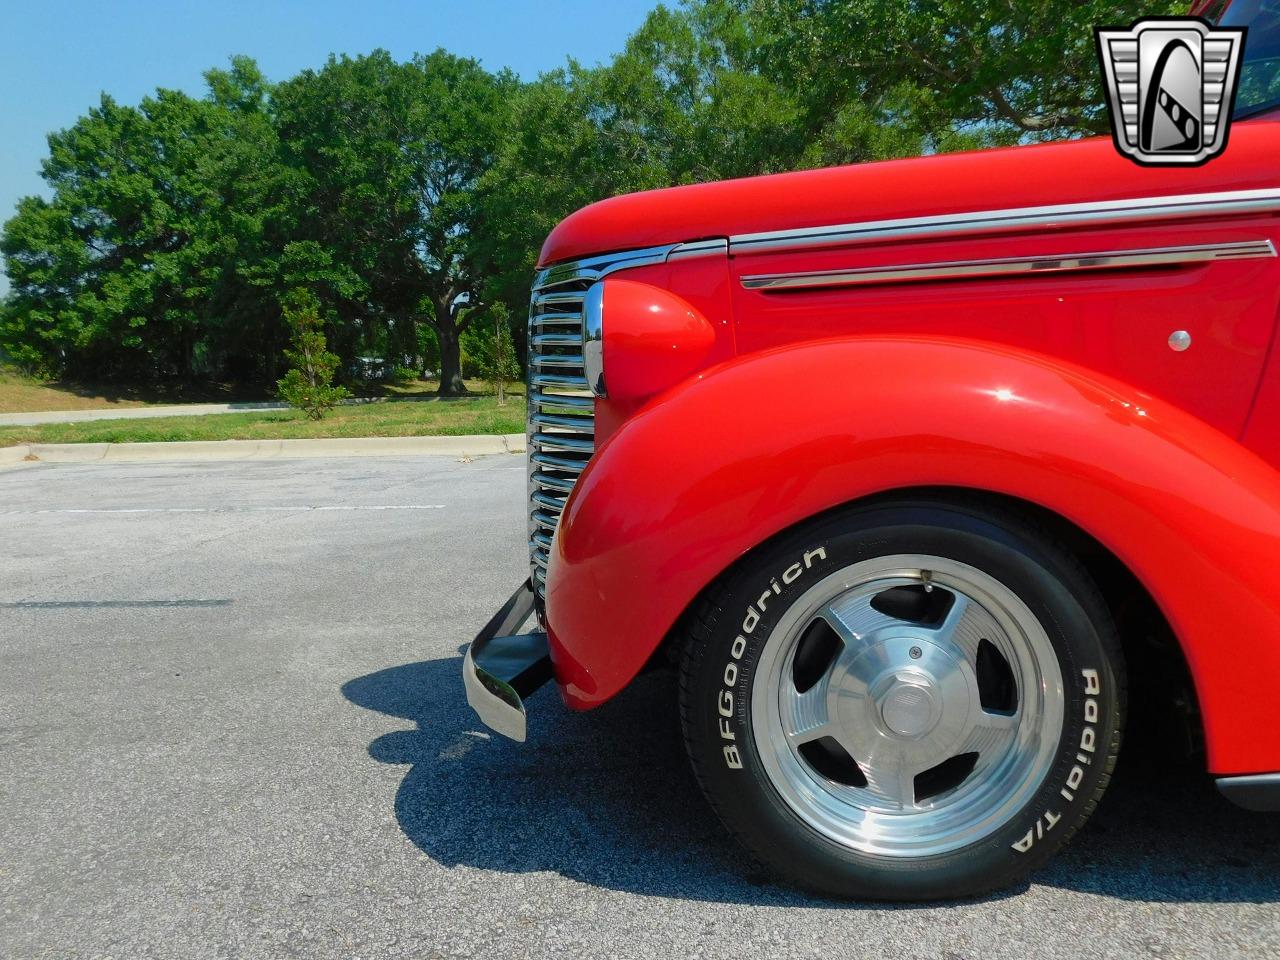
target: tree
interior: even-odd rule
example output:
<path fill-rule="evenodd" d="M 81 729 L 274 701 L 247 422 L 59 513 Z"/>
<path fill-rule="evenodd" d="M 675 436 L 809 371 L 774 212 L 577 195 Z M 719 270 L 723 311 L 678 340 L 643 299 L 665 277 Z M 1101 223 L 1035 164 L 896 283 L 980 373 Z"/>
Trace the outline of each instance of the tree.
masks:
<path fill-rule="evenodd" d="M 496 303 L 491 309 L 493 320 L 493 331 L 489 353 L 481 362 L 481 370 L 483 378 L 494 387 L 499 405 L 506 405 L 506 386 L 509 381 L 518 379 L 522 374 L 511 333 L 509 314 L 504 304 Z"/>
<path fill-rule="evenodd" d="M 307 290 L 299 288 L 291 292 L 281 305 L 284 319 L 291 332 L 291 349 L 286 350 L 285 355 L 291 367 L 277 385 L 280 399 L 304 411 L 311 420 L 320 420 L 339 401 L 350 395 L 345 387 L 332 385 L 341 359 L 328 350 L 319 300 Z"/>
<path fill-rule="evenodd" d="M 489 75 L 474 61 L 439 51 L 399 65 L 383 50 L 359 58 L 332 57 L 321 71 L 307 71 L 276 89 L 275 100 L 284 152 L 307 185 L 300 234 L 330 256 L 334 268 L 360 280 L 345 290 L 334 288 L 327 293 L 339 315 L 350 324 L 360 320 L 404 328 L 405 343 L 417 343 L 416 327 L 428 324 L 436 335 L 440 356 L 440 394 L 463 394 L 459 337 L 484 304 L 483 278 L 477 266 L 474 193 L 481 174 L 491 162 L 503 134 L 509 96 L 517 81 L 509 74 Z"/>
<path fill-rule="evenodd" d="M 199 375 L 204 357 L 228 349 L 211 331 L 259 330 L 272 308 L 250 280 L 247 267 L 261 251 L 264 198 L 273 193 L 273 131 L 264 111 L 265 84 L 251 61 L 237 57 L 230 71 L 209 72 L 210 95 L 202 100 L 162 89 L 136 107 L 122 106 L 107 96 L 69 129 L 52 134 L 42 172 L 53 198 L 23 197 L 0 242 L 12 288 L 0 319 L 0 341 L 17 362 L 45 373 L 141 381 Z"/>
<path fill-rule="evenodd" d="M 799 99 L 746 63 L 742 16 L 734 9 L 693 3 L 681 10 L 655 9 L 610 64 L 590 69 L 573 62 L 523 87 L 514 99 L 510 130 L 493 165 L 481 183 L 478 243 L 483 252 L 490 299 L 502 298 L 513 311 L 520 308 L 541 242 L 558 221 L 582 205 L 619 193 L 789 169 L 797 164 L 806 139 Z"/>
<path fill-rule="evenodd" d="M 281 292 L 316 283 L 325 272 L 295 244 L 302 186 L 296 172 L 283 162 L 271 98 L 273 89 L 250 58 L 232 57 L 230 70 L 210 70 L 205 74 L 211 102 L 238 119 L 236 126 L 220 139 L 210 156 L 210 180 L 216 187 L 218 200 L 204 227 L 217 242 L 217 281 L 201 324 L 208 355 L 207 374 L 254 382 L 275 382 L 279 358 L 288 336 L 280 311 Z"/>
<path fill-rule="evenodd" d="M 1187 5 L 1171 0 L 1139 6 L 1114 0 L 926 0 L 705 0 L 706 6 L 725 16 L 740 14 L 752 41 L 748 47 L 753 67 L 803 98 L 807 110 L 806 126 L 825 147 L 816 158 L 820 163 L 863 159 L 841 148 L 845 138 L 831 134 L 854 127 L 905 128 L 925 137 L 930 149 L 1061 138 L 1108 131 L 1092 30 L 1097 25 L 1130 23 L 1138 14 L 1183 13 Z"/>

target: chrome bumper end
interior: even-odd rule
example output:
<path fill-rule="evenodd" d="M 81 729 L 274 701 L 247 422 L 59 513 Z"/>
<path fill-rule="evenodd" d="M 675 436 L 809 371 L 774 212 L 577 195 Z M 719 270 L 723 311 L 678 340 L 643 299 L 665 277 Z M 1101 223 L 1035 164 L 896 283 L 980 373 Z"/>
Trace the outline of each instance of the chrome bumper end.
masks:
<path fill-rule="evenodd" d="M 525 622 L 534 611 L 534 596 L 531 582 L 526 580 L 491 619 L 470 644 L 463 661 L 463 681 L 468 703 L 485 725 L 495 732 L 519 742 L 526 741 L 527 721 L 524 700 L 552 676 L 546 633 L 539 631 L 521 634 L 510 633 Z"/>
<path fill-rule="evenodd" d="M 1216 779 L 1217 788 L 1231 802 L 1244 809 L 1259 812 L 1280 812 L 1280 773 L 1261 774 L 1220 777 Z"/>

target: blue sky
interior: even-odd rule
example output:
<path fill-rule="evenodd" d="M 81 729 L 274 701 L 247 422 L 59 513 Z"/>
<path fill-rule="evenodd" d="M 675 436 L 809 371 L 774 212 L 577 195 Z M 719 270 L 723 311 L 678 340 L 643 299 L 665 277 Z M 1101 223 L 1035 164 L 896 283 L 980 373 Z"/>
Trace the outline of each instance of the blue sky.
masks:
<path fill-rule="evenodd" d="M 563 63 L 570 56 L 589 64 L 610 58 L 656 4 L 656 0 L 366 0 L 362 2 L 331 0 L 223 0 L 144 2 L 137 0 L 8 0 L 0 6 L 0 88 L 6 92 L 0 107 L 0 221 L 11 216 L 19 196 L 43 192 L 39 172 L 47 132 L 68 126 L 106 91 L 123 103 L 135 103 L 159 86 L 201 94 L 203 71 L 241 53 L 254 57 L 270 79 L 283 79 L 306 67 L 321 65 L 330 52 L 360 54 L 382 46 L 400 59 L 439 47 L 480 60 L 487 68 L 509 67 L 528 80 Z M 9 287 L 0 273 L 0 296 Z"/>

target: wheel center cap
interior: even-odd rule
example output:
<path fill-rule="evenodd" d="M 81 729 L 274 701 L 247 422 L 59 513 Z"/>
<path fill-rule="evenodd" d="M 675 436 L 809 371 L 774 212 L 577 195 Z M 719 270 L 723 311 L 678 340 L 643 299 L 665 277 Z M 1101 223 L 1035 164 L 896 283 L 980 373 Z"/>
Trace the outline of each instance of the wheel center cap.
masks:
<path fill-rule="evenodd" d="M 896 680 L 880 700 L 880 711 L 885 725 L 891 732 L 904 737 L 919 737 L 931 730 L 938 720 L 941 705 L 931 682 L 927 677 L 920 676 Z"/>

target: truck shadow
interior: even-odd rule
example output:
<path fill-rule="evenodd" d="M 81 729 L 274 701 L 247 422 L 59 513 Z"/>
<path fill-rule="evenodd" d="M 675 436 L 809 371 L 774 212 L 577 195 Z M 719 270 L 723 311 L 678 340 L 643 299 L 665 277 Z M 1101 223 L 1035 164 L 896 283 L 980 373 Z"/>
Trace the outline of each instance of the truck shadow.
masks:
<path fill-rule="evenodd" d="M 466 705 L 459 679 L 460 657 L 397 666 L 346 682 L 341 692 L 357 706 L 414 722 L 417 728 L 386 733 L 369 744 L 369 754 L 379 762 L 409 767 L 393 801 L 402 832 L 424 853 L 439 863 L 516 873 L 550 871 L 591 885 L 654 896 L 767 905 L 815 905 L 815 898 L 779 884 L 744 857 L 711 814 L 684 759 L 671 676 L 645 676 L 620 698 L 589 714 L 569 714 L 549 688 L 531 698 L 529 741 L 520 745 L 485 732 Z M 1140 902 L 1280 902 L 1280 817 L 1243 812 L 1220 798 L 1207 778 L 1192 767 L 1123 761 L 1110 790 L 1086 828 L 1033 882 Z"/>

